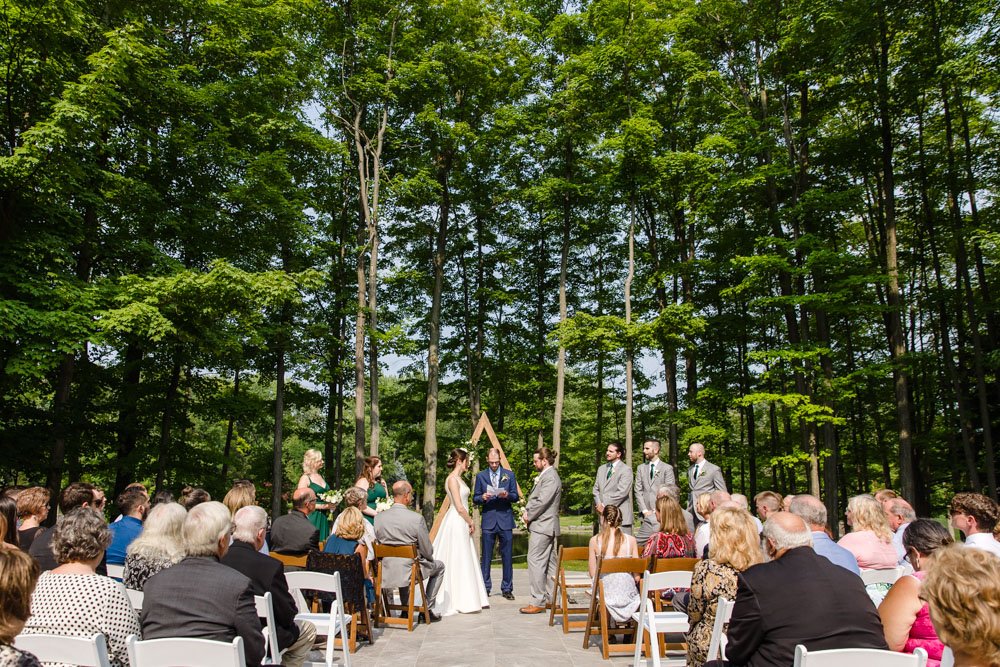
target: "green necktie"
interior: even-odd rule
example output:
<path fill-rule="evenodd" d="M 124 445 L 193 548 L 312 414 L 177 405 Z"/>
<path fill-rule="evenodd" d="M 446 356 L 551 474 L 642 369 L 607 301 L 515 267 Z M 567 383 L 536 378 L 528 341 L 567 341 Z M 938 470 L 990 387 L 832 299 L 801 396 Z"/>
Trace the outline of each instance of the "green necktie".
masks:
<path fill-rule="evenodd" d="M 608 464 L 608 469 L 606 477 L 606 479 L 610 479 L 613 469 L 613 464 Z"/>

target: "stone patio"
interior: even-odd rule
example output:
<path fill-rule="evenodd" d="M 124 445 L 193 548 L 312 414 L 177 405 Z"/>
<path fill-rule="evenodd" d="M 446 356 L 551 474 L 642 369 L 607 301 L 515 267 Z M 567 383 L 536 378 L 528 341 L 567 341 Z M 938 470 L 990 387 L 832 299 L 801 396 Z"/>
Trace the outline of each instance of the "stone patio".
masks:
<path fill-rule="evenodd" d="M 477 614 L 458 614 L 429 625 L 419 624 L 412 633 L 403 628 L 393 627 L 376 629 L 376 639 L 374 645 L 362 644 L 351 657 L 352 665 L 363 667 L 379 666 L 394 667 L 428 666 L 511 667 L 543 665 L 547 667 L 590 667 L 631 664 L 631 654 L 614 657 L 607 661 L 603 660 L 597 640 L 592 640 L 590 649 L 582 648 L 583 630 L 575 630 L 563 635 L 559 618 L 551 628 L 548 624 L 548 614 L 523 615 L 517 610 L 530 602 L 527 570 L 514 569 L 514 601 L 505 600 L 496 589 L 490 597 L 491 607 Z M 313 652 L 310 657 L 314 664 L 323 664 L 322 652 Z M 494 569 L 492 577 L 495 586 L 501 580 L 499 569 Z M 343 653 L 335 651 L 335 664 L 343 665 Z"/>

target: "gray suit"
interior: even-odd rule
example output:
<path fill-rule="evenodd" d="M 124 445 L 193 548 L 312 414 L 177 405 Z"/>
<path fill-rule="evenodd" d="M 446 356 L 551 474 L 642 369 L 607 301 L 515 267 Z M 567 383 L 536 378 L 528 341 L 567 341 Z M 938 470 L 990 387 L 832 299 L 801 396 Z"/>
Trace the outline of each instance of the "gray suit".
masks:
<path fill-rule="evenodd" d="M 595 505 L 615 505 L 620 508 L 622 515 L 622 530 L 630 534 L 633 523 L 633 508 L 632 497 L 633 475 L 631 469 L 623 460 L 619 460 L 613 467 L 610 477 L 607 475 L 609 463 L 598 468 L 593 489 L 593 498 Z"/>
<path fill-rule="evenodd" d="M 557 571 L 557 544 L 560 533 L 559 510 L 561 499 L 561 481 L 554 466 L 549 466 L 538 475 L 533 488 L 528 497 L 525 510 L 528 521 L 529 538 L 527 560 L 531 593 L 534 605 L 543 606 L 547 603 L 551 590 L 549 582 Z"/>
<path fill-rule="evenodd" d="M 402 504 L 396 503 L 386 510 L 378 514 L 375 519 L 375 535 L 378 543 L 392 546 L 417 545 L 421 570 L 424 581 L 427 602 L 432 606 L 442 581 L 441 576 L 445 567 L 443 563 L 433 558 L 433 548 L 426 522 L 423 516 Z M 407 588 L 409 584 L 410 564 L 406 559 L 396 558 L 385 558 L 382 563 L 383 572 L 382 588 L 399 588 L 404 604 L 408 598 Z"/>
<path fill-rule="evenodd" d="M 270 549 L 276 553 L 300 555 L 319 548 L 319 532 L 315 525 L 311 523 L 303 512 L 294 509 L 287 514 L 280 516 L 273 521 L 270 537 Z"/>
<path fill-rule="evenodd" d="M 260 622 L 257 616 L 252 581 L 236 570 L 220 563 L 216 557 L 187 557 L 180 562 L 150 577 L 143 585 L 144 599 L 140 617 L 143 639 L 178 637 L 196 638 L 230 642 L 238 635 L 243 639 L 247 667 L 258 667 L 264 657 L 264 645 Z"/>
<path fill-rule="evenodd" d="M 664 486 L 677 489 L 677 483 L 673 467 L 668 463 L 661 461 L 657 461 L 653 475 L 650 475 L 650 462 L 640 464 L 636 472 L 634 489 L 635 497 L 640 513 L 640 525 L 636 533 L 637 542 L 642 547 L 650 536 L 659 531 L 659 521 L 655 515 L 657 491 Z M 647 516 L 643 513 L 647 511 L 653 512 Z"/>
<path fill-rule="evenodd" d="M 690 490 L 689 501 L 689 508 L 699 522 L 705 521 L 695 510 L 695 504 L 698 497 L 706 493 L 710 493 L 716 490 L 727 491 L 726 484 L 721 470 L 718 466 L 707 461 L 703 461 L 701 471 L 696 480 L 694 476 L 695 466 L 691 466 L 687 472 Z"/>

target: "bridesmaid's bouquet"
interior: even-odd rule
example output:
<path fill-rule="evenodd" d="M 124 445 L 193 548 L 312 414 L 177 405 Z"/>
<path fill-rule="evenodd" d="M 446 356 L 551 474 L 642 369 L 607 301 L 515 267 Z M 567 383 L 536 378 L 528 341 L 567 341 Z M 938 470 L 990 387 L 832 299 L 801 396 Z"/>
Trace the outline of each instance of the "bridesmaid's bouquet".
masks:
<path fill-rule="evenodd" d="M 388 498 L 380 498 L 376 500 L 375 509 L 376 513 L 380 513 L 386 510 L 394 504 L 394 500 L 390 497 Z"/>

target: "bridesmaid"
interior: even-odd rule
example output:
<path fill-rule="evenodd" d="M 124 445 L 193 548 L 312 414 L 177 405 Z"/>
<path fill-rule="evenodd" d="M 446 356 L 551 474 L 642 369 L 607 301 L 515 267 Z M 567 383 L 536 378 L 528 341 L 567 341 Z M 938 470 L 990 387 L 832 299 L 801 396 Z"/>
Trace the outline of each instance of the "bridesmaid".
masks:
<path fill-rule="evenodd" d="M 331 490 L 319 470 L 324 466 L 323 455 L 317 449 L 308 449 L 305 453 L 303 461 L 303 468 L 304 474 L 300 477 L 297 488 L 310 488 L 316 493 L 318 500 L 314 511 L 308 515 L 308 519 L 319 531 L 319 538 L 321 542 L 326 540 L 330 533 L 328 515 L 329 505 L 320 499 L 321 495 Z"/>
<path fill-rule="evenodd" d="M 376 456 L 371 456 L 364 459 L 361 474 L 354 485 L 367 491 L 367 507 L 362 510 L 367 521 L 373 524 L 376 513 L 376 503 L 389 497 L 386 486 L 382 479 L 382 460 Z"/>

